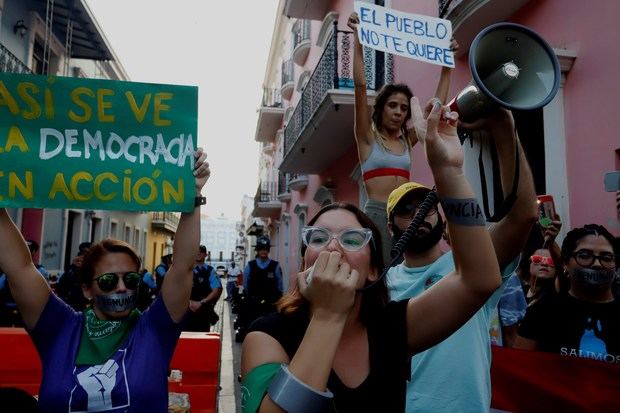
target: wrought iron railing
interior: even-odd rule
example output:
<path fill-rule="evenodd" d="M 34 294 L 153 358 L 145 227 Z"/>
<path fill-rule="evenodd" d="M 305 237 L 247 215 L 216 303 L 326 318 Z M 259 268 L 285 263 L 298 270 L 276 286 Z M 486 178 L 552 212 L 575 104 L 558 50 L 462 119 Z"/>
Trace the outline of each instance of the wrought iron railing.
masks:
<path fill-rule="evenodd" d="M 353 37 L 351 32 L 337 30 L 337 21 L 334 21 L 334 29 L 326 47 L 302 93 L 294 112 L 284 130 L 284 152 L 282 156 L 286 157 L 308 122 L 330 89 L 353 88 L 352 69 L 352 51 Z M 377 78 L 367 84 L 370 89 L 372 84 L 376 89 L 383 85 L 382 79 Z M 367 60 L 366 66 L 371 66 Z"/>
<path fill-rule="evenodd" d="M 441 18 L 445 18 L 452 5 L 452 3 L 458 3 L 462 2 L 461 0 L 457 0 L 456 2 L 453 0 L 438 0 L 438 16 Z"/>
<path fill-rule="evenodd" d="M 279 89 L 264 88 L 263 90 L 262 107 L 267 107 L 282 108 L 282 97 Z"/>
<path fill-rule="evenodd" d="M 293 36 L 293 51 L 303 42 L 310 40 L 310 20 L 299 20 L 294 24 L 292 32 Z"/>
<path fill-rule="evenodd" d="M 294 63 L 292 59 L 291 59 L 284 61 L 282 64 L 282 71 L 281 86 L 283 86 L 294 81 Z"/>
<path fill-rule="evenodd" d="M 157 223 L 161 223 L 166 224 L 175 228 L 179 227 L 178 226 L 180 217 L 178 213 L 172 212 L 167 212 L 160 211 L 156 212 L 152 212 L 152 222 Z"/>
<path fill-rule="evenodd" d="M 307 174 L 297 173 L 289 173 L 288 176 L 288 183 L 298 180 L 304 180 L 308 178 L 308 176 Z"/>
<path fill-rule="evenodd" d="M 260 183 L 260 187 L 256 197 L 254 201 L 261 202 L 273 202 L 277 201 L 278 189 L 278 181 L 264 181 Z"/>
<path fill-rule="evenodd" d="M 32 73 L 31 69 L 18 58 L 9 51 L 5 46 L 0 43 L 0 72 L 23 73 Z"/>

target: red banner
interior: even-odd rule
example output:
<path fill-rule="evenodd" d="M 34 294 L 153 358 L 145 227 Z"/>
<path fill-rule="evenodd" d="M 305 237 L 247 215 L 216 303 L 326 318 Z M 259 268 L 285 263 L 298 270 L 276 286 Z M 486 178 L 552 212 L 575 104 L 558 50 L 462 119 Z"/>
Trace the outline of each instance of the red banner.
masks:
<path fill-rule="evenodd" d="M 493 360 L 491 369 L 492 383 L 492 408 L 516 413 L 525 412 L 529 413 L 540 412 L 580 412 L 615 413 L 620 412 L 620 365 L 582 358 L 562 356 L 557 354 L 504 348 L 493 346 Z"/>

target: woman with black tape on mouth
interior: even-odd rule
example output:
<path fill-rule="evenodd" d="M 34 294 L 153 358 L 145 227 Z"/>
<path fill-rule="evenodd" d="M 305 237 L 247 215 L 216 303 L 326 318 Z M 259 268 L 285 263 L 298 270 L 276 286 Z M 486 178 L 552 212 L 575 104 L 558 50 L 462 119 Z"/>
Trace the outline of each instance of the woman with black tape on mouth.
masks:
<path fill-rule="evenodd" d="M 525 349 L 546 351 L 568 356 L 590 358 L 620 364 L 620 301 L 615 298 L 612 291 L 612 285 L 616 277 L 616 271 L 618 264 L 618 246 L 614 237 L 603 225 L 589 224 L 568 232 L 562 244 L 561 253 L 563 263 L 564 275 L 569 279 L 570 287 L 567 294 L 549 294 L 529 308 L 520 327 L 515 347 Z"/>
<path fill-rule="evenodd" d="M 174 261 L 166 274 L 160 293 L 153 303 L 142 313 L 135 309 L 138 288 L 140 284 L 140 259 L 131 246 L 123 241 L 107 239 L 94 244 L 85 256 L 80 271 L 83 292 L 93 305 L 83 313 L 75 311 L 54 294 L 36 269 L 23 238 L 4 208 L 0 209 L 0 265 L 6 273 L 14 297 L 42 363 L 42 380 L 39 389 L 39 406 L 42 412 L 77 411 L 123 411 L 128 413 L 165 412 L 168 406 L 167 379 L 170 362 L 188 310 L 196 248 L 200 238 L 200 206 L 206 202 L 201 192 L 211 173 L 205 154 L 200 147 L 194 154 L 193 170 L 195 194 L 194 208 L 181 214 L 173 247 Z"/>
<path fill-rule="evenodd" d="M 85 312 L 86 316 L 92 311 L 98 320 L 110 320 L 121 319 L 129 317 L 136 305 L 137 291 L 140 285 L 141 279 L 139 272 L 140 260 L 129 244 L 119 240 L 107 239 L 94 245 L 84 258 L 83 269 L 81 273 L 82 281 L 82 289 L 85 296 L 91 303 L 93 307 Z"/>

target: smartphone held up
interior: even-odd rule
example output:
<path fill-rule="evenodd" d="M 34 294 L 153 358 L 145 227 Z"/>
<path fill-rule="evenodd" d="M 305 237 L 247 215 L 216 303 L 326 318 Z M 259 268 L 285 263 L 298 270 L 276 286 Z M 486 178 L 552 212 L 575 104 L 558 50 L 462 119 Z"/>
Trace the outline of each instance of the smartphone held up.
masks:
<path fill-rule="evenodd" d="M 545 228 L 549 227 L 551 225 L 556 213 L 553 197 L 550 195 L 541 195 L 537 197 L 538 213 L 538 220 L 540 225 Z"/>

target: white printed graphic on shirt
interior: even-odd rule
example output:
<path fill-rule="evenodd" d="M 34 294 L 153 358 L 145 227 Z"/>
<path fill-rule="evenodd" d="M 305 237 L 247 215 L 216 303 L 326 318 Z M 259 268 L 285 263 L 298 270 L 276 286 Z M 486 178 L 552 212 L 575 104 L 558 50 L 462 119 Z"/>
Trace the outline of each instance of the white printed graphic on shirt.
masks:
<path fill-rule="evenodd" d="M 77 383 L 71 391 L 68 413 L 114 411 L 117 409 L 130 406 L 130 400 L 127 380 L 124 364 L 126 349 L 116 351 L 113 356 L 103 364 L 91 366 L 77 366 L 74 371 L 74 376 Z"/>

